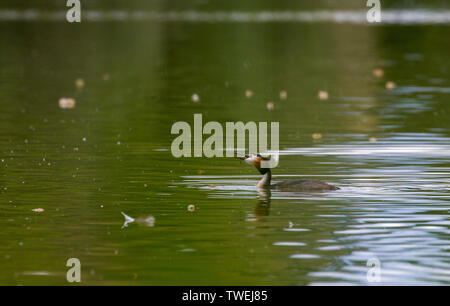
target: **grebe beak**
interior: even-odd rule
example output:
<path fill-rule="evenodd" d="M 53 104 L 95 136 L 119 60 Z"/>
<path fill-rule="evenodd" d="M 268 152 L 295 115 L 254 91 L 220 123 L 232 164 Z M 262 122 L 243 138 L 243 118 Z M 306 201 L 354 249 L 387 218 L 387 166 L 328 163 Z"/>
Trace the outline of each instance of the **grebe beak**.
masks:
<path fill-rule="evenodd" d="M 246 155 L 246 157 L 244 159 L 245 162 L 250 165 L 257 165 L 255 164 L 258 160 L 258 157 L 259 156 L 251 154 L 253 155 Z"/>
<path fill-rule="evenodd" d="M 247 154 L 241 157 L 236 157 L 237 159 L 244 160 L 247 164 L 252 165 L 258 168 L 261 160 L 262 159 L 260 155 L 251 154 Z"/>
<path fill-rule="evenodd" d="M 248 154 L 243 155 L 245 156 L 240 157 L 236 157 L 236 158 L 241 160 L 245 160 L 250 157 Z"/>

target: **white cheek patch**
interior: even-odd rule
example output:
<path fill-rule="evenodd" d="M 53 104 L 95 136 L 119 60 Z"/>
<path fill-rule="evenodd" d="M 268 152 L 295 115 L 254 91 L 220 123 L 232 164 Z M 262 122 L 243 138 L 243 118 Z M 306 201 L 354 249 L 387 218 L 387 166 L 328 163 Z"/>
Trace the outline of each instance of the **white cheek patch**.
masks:
<path fill-rule="evenodd" d="M 257 156 L 252 155 L 251 157 L 244 159 L 246 160 L 244 161 L 250 165 L 255 165 L 255 164 L 257 160 Z"/>

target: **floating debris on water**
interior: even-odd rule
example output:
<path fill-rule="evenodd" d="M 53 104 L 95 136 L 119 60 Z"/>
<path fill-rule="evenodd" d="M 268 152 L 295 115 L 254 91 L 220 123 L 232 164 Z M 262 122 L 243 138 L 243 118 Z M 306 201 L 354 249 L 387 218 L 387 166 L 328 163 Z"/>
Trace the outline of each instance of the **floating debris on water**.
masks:
<path fill-rule="evenodd" d="M 213 185 L 208 185 L 209 188 L 215 188 L 217 186 Z"/>
<path fill-rule="evenodd" d="M 136 221 L 139 225 L 149 227 L 154 227 L 155 223 L 155 218 L 153 216 L 149 215 L 150 216 L 141 217 L 137 218 Z"/>
<path fill-rule="evenodd" d="M 390 81 L 386 83 L 385 88 L 389 90 L 395 89 L 396 88 L 396 84 L 394 82 Z"/>
<path fill-rule="evenodd" d="M 197 174 L 200 175 L 204 174 L 206 172 L 203 170 L 197 170 Z"/>
<path fill-rule="evenodd" d="M 42 208 L 36 208 L 31 210 L 34 212 L 38 212 L 39 213 L 44 212 L 44 209 Z"/>
<path fill-rule="evenodd" d="M 120 213 L 124 216 L 125 220 L 123 226 L 122 224 L 122 228 L 127 227 L 129 223 L 133 223 L 135 220 L 135 219 L 127 215 L 123 212 Z"/>
<path fill-rule="evenodd" d="M 327 91 L 324 91 L 322 90 L 318 92 L 318 98 L 321 100 L 328 100 L 329 96 Z"/>
<path fill-rule="evenodd" d="M 189 205 L 188 204 L 188 209 L 187 207 L 188 211 L 192 212 L 195 211 L 196 208 L 195 205 L 191 205 L 193 204 Z"/>
<path fill-rule="evenodd" d="M 75 107 L 75 100 L 72 98 L 61 98 L 59 101 L 59 107 L 63 109 L 71 109 Z"/>
<path fill-rule="evenodd" d="M 268 102 L 266 105 L 267 110 L 272 111 L 274 108 L 274 103 L 272 102 Z"/>
<path fill-rule="evenodd" d="M 280 91 L 279 95 L 281 100 L 286 100 L 287 98 L 287 92 L 285 90 L 281 90 L 283 91 Z"/>
<path fill-rule="evenodd" d="M 80 78 L 76 80 L 75 83 L 76 87 L 79 89 L 80 89 L 84 88 L 85 84 L 84 80 Z"/>
<path fill-rule="evenodd" d="M 86 142 L 87 140 L 86 136 L 85 138 L 84 136 L 82 139 L 83 142 Z"/>
<path fill-rule="evenodd" d="M 375 137 L 370 137 L 369 140 L 371 142 L 376 142 L 377 140 L 377 138 Z"/>
<path fill-rule="evenodd" d="M 155 217 L 151 216 L 151 215 L 140 217 L 139 217 L 135 219 L 127 215 L 123 212 L 121 212 L 125 219 L 124 223 L 122 226 L 122 228 L 127 227 L 129 223 L 131 223 L 135 222 L 141 226 L 152 227 L 155 225 Z"/>
<path fill-rule="evenodd" d="M 245 95 L 247 98 L 251 98 L 253 95 L 253 91 L 249 90 L 247 90 L 245 91 Z"/>
<path fill-rule="evenodd" d="M 382 69 L 378 68 L 376 69 L 374 69 L 373 72 L 373 76 L 377 77 L 378 78 L 382 78 L 384 75 L 384 71 Z"/>
<path fill-rule="evenodd" d="M 193 94 L 191 97 L 192 102 L 196 103 L 200 101 L 200 98 L 198 94 Z"/>
<path fill-rule="evenodd" d="M 313 133 L 312 136 L 313 139 L 316 140 L 322 139 L 322 134 L 320 133 Z"/>
<path fill-rule="evenodd" d="M 104 73 L 102 77 L 104 81 L 106 81 L 110 80 L 110 75 L 106 73 L 105 74 Z"/>

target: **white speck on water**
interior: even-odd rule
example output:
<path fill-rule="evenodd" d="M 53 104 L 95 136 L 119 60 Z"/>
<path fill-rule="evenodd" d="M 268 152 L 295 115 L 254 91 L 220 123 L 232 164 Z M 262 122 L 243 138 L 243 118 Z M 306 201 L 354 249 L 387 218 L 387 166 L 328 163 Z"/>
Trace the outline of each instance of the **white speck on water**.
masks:
<path fill-rule="evenodd" d="M 61 98 L 59 101 L 59 107 L 62 109 L 71 109 L 75 107 L 75 100 L 72 98 Z"/>
<path fill-rule="evenodd" d="M 318 92 L 318 96 L 319 100 L 328 100 L 329 96 L 328 92 L 323 90 L 321 90 Z"/>
<path fill-rule="evenodd" d="M 178 252 L 193 252 L 196 250 L 191 248 L 188 248 L 184 249 L 178 250 Z"/>
<path fill-rule="evenodd" d="M 389 90 L 392 90 L 396 88 L 396 84 L 394 82 L 390 81 L 389 81 L 385 84 L 385 88 Z"/>
<path fill-rule="evenodd" d="M 80 78 L 76 80 L 75 83 L 76 87 L 79 89 L 83 88 L 85 85 L 85 83 L 83 79 Z"/>
<path fill-rule="evenodd" d="M 194 103 L 196 103 L 200 101 L 200 98 L 198 94 L 193 94 L 191 98 Z"/>
<path fill-rule="evenodd" d="M 85 142 L 87 141 L 86 137 L 83 137 L 82 141 L 83 139 L 83 142 Z"/>

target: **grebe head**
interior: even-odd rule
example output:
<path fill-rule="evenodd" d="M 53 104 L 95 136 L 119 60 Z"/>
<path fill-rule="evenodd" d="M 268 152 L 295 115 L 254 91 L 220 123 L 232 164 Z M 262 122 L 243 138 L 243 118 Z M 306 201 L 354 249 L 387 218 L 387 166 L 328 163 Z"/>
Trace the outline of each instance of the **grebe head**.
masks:
<path fill-rule="evenodd" d="M 259 154 L 249 154 L 239 159 L 243 159 L 247 164 L 255 166 L 258 171 L 262 174 L 267 174 L 265 173 L 270 172 L 270 168 L 261 168 L 261 162 L 265 160 L 269 160 L 270 158 L 263 157 Z"/>

